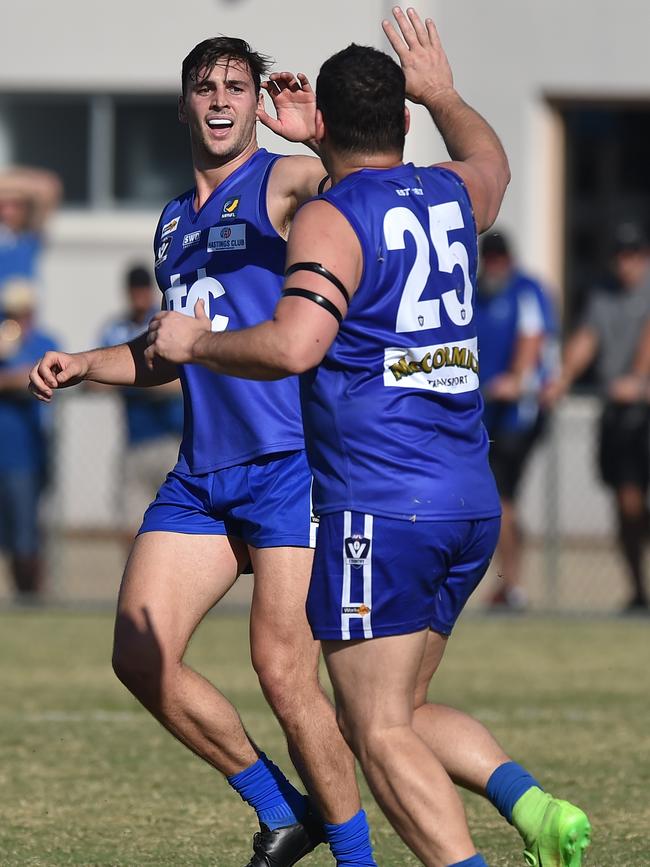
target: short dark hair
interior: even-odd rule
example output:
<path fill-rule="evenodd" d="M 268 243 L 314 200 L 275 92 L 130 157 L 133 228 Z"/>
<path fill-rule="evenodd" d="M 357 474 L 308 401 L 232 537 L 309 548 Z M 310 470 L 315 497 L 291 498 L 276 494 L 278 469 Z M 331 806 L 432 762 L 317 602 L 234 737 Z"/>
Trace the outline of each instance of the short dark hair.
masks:
<path fill-rule="evenodd" d="M 181 81 L 182 93 L 185 93 L 188 82 L 197 82 L 199 73 L 209 75 L 219 61 L 224 59 L 242 61 L 248 66 L 255 86 L 256 94 L 259 94 L 262 76 L 267 74 L 273 64 L 273 60 L 269 56 L 254 52 L 245 40 L 233 37 L 220 36 L 207 39 L 196 45 L 184 60 L 182 66 Z"/>
<path fill-rule="evenodd" d="M 145 287 L 149 287 L 153 285 L 152 276 L 148 268 L 142 265 L 134 265 L 127 270 L 126 277 L 126 288 L 131 289 Z"/>
<path fill-rule="evenodd" d="M 402 153 L 406 134 L 404 110 L 405 98 L 405 76 L 399 65 L 385 53 L 370 47 L 353 44 L 331 57 L 321 66 L 316 85 L 317 106 L 322 112 L 328 136 L 336 147 L 345 152 L 373 153 L 391 151 Z"/>
<path fill-rule="evenodd" d="M 498 256 L 511 256 L 511 246 L 507 235 L 499 230 L 493 230 L 482 235 L 480 239 L 480 254 L 483 257 Z"/>

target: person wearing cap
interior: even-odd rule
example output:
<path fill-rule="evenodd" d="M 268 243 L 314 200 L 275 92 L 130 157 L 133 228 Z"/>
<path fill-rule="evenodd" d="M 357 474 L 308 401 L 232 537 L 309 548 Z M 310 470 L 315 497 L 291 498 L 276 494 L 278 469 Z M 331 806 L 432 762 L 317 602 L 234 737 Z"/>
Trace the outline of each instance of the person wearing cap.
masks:
<path fill-rule="evenodd" d="M 502 521 L 497 552 L 500 581 L 490 600 L 491 606 L 516 611 L 526 608 L 527 596 L 521 577 L 521 538 L 516 515 L 516 494 L 528 458 L 543 428 L 543 417 L 539 397 L 541 387 L 548 370 L 548 357 L 556 332 L 553 304 L 549 294 L 539 281 L 519 269 L 515 262 L 508 237 L 501 231 L 493 231 L 481 237 L 477 300 L 475 311 L 479 344 L 481 390 L 485 404 L 483 420 L 490 438 L 490 464 L 496 480 L 502 507 Z"/>
<path fill-rule="evenodd" d="M 39 524 L 39 506 L 48 471 L 48 447 L 47 408 L 33 403 L 24 387 L 32 367 L 45 351 L 57 348 L 55 339 L 33 325 L 37 294 L 32 283 L 24 279 L 15 278 L 6 282 L 0 295 L 0 550 L 7 555 L 17 600 L 27 602 L 38 599 L 43 590 L 43 576 L 40 553 L 41 539 Z"/>
<path fill-rule="evenodd" d="M 614 493 L 618 522 L 618 540 L 627 568 L 631 594 L 624 611 L 646 613 L 650 610 L 643 572 L 643 552 L 647 526 L 646 498 L 650 476 L 648 381 L 650 374 L 650 248 L 644 228 L 636 222 L 625 222 L 618 227 L 614 236 L 612 271 L 615 279 L 615 290 L 598 286 L 594 288 L 581 323 L 566 343 L 560 376 L 548 387 L 548 400 L 553 403 L 566 393 L 574 382 L 593 364 L 596 378 L 603 403 L 599 432 L 599 467 L 602 480 Z"/>
<path fill-rule="evenodd" d="M 169 469 L 176 462 L 183 428 L 183 403 L 178 381 L 148 389 L 124 388 L 120 390 L 124 410 L 126 441 L 119 491 L 120 495 L 119 511 L 124 521 L 125 543 L 131 545 L 143 513 L 154 497 Z M 159 294 L 148 268 L 137 263 L 126 271 L 124 282 L 127 304 L 123 313 L 105 325 L 100 335 L 100 346 L 105 347 L 126 343 L 146 332 L 150 321 L 160 308 L 156 304 Z"/>

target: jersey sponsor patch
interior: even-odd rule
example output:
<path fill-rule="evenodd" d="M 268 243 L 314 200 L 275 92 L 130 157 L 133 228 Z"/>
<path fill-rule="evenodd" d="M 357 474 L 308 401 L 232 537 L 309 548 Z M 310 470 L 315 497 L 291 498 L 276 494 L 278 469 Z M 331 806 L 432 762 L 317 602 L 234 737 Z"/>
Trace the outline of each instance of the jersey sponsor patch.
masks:
<path fill-rule="evenodd" d="M 240 202 L 240 196 L 236 196 L 227 200 L 224 204 L 221 215 L 221 220 L 233 219 L 236 218 L 238 209 Z"/>
<path fill-rule="evenodd" d="M 230 226 L 214 226 L 210 228 L 208 237 L 207 250 L 209 252 L 241 250 L 246 250 L 246 223 L 241 223 Z"/>
<path fill-rule="evenodd" d="M 475 390 L 479 388 L 477 339 L 475 337 L 467 340 L 420 347 L 403 348 L 391 347 L 385 349 L 383 385 L 393 387 L 417 388 L 440 393 L 461 393 Z"/>
<path fill-rule="evenodd" d="M 158 268 L 167 258 L 168 252 L 172 241 L 172 237 L 168 237 L 162 241 L 158 248 L 156 253 L 155 268 Z"/>
<path fill-rule="evenodd" d="M 201 235 L 201 231 L 199 230 L 184 235 L 182 243 L 182 248 L 185 249 L 189 247 L 199 243 Z"/>
<path fill-rule="evenodd" d="M 180 216 L 175 217 L 163 226 L 161 232 L 161 240 L 172 234 L 178 227 L 180 220 Z"/>

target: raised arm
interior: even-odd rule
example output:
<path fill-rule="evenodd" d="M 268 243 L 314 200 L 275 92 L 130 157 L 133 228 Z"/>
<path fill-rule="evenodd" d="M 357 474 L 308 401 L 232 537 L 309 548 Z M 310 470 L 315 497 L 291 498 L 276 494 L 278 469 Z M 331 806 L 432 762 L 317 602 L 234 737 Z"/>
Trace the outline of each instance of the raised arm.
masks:
<path fill-rule="evenodd" d="M 399 59 L 406 78 L 406 94 L 411 101 L 426 106 L 444 141 L 452 161 L 440 165 L 451 169 L 461 176 L 468 189 L 479 233 L 489 228 L 496 218 L 510 178 L 508 161 L 504 150 L 495 132 L 481 115 L 464 102 L 454 87 L 452 72 L 433 21 L 429 18 L 423 23 L 415 11 L 410 7 L 406 14 L 398 7 L 394 7 L 393 13 L 401 35 L 388 20 L 382 24 L 385 33 Z"/>
<path fill-rule="evenodd" d="M 178 377 L 178 368 L 157 357 L 152 366 L 145 362 L 146 337 L 144 333 L 129 343 L 72 354 L 55 351 L 48 352 L 32 369 L 29 378 L 29 389 L 34 396 L 49 403 L 55 390 L 70 387 L 85 381 L 121 386 L 150 387 L 170 382 Z"/>
<path fill-rule="evenodd" d="M 306 76 L 300 72 L 296 76 L 288 72 L 273 73 L 262 86 L 272 101 L 277 116 L 267 113 L 263 106 L 258 109 L 257 117 L 264 125 L 288 141 L 302 143 L 318 154 L 315 127 L 316 102 L 315 95 Z M 327 176 L 319 157 L 295 155 L 278 160 L 272 170 L 267 193 L 267 207 L 272 224 L 281 235 L 286 237 L 293 216 L 300 205 L 318 193 L 320 183 Z"/>

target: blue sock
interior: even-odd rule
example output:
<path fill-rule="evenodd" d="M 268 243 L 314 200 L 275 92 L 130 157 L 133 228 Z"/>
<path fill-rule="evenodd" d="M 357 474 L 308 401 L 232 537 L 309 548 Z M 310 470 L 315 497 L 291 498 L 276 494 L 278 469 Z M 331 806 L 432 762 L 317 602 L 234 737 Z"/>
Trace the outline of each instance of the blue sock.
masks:
<path fill-rule="evenodd" d="M 489 778 L 486 788 L 486 796 L 508 822 L 512 824 L 512 811 L 515 804 L 521 796 L 533 786 L 543 789 L 535 778 L 530 775 L 523 767 L 514 762 L 506 762 L 497 768 Z"/>
<path fill-rule="evenodd" d="M 260 754 L 258 761 L 245 770 L 227 778 L 228 782 L 243 799 L 256 810 L 259 821 L 272 830 L 300 822 L 304 818 L 307 808 L 307 799 L 297 791 L 281 772 L 264 754 Z"/>
<path fill-rule="evenodd" d="M 372 852 L 369 828 L 365 811 L 361 810 L 348 821 L 340 824 L 334 824 L 324 823 L 324 830 L 332 852 L 336 860 L 337 867 L 377 867 Z"/>
<path fill-rule="evenodd" d="M 487 863 L 479 853 L 478 853 L 473 856 L 460 862 L 456 862 L 448 867 L 488 867 Z"/>

